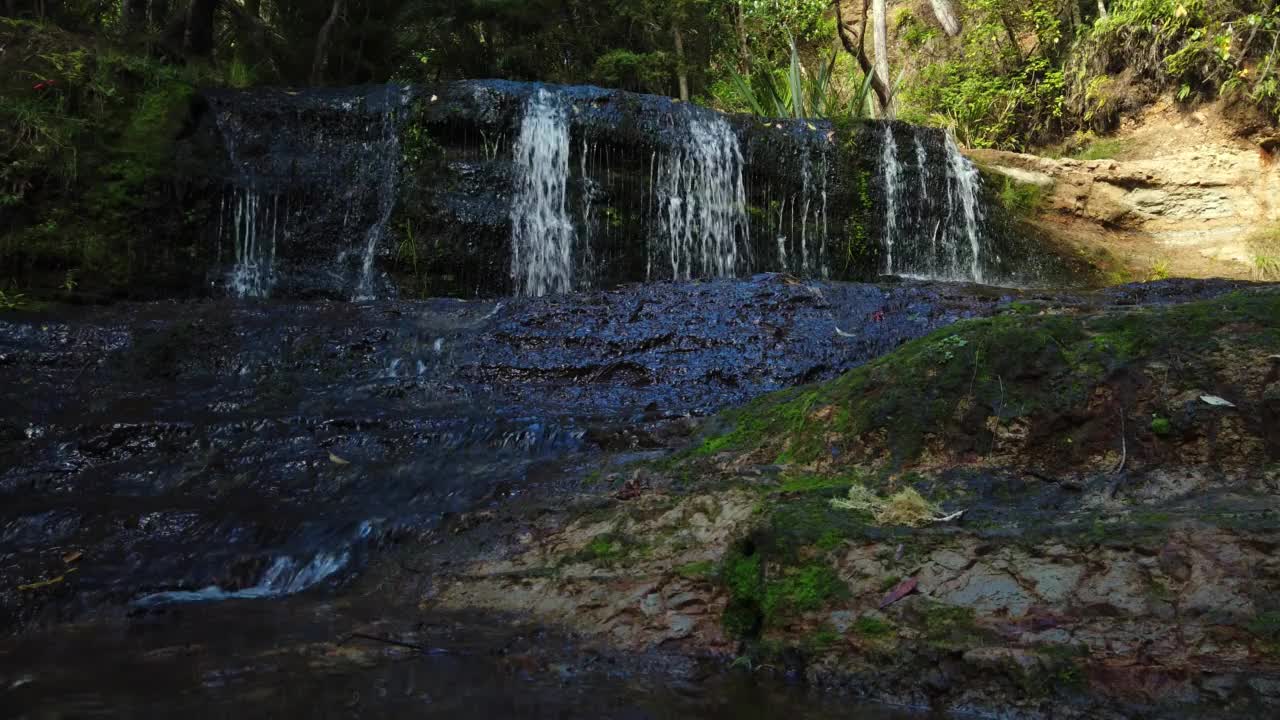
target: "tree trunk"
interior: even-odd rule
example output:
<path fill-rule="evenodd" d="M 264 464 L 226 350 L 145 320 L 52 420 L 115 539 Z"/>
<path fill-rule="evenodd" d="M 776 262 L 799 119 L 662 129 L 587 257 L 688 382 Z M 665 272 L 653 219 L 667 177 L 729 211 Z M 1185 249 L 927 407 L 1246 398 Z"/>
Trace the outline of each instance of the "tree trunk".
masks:
<path fill-rule="evenodd" d="M 191 0 L 187 13 L 187 17 L 184 46 L 187 53 L 197 57 L 207 57 L 212 53 L 213 47 L 214 14 L 218 4 L 218 0 Z"/>
<path fill-rule="evenodd" d="M 674 39 L 677 63 L 677 76 L 679 87 L 679 92 L 680 100 L 684 102 L 688 102 L 690 98 L 689 85 L 683 38 L 681 31 L 678 26 L 673 26 Z"/>
<path fill-rule="evenodd" d="M 894 116 L 893 99 L 893 90 L 890 85 L 887 22 L 887 0 L 872 0 L 873 45 L 875 56 L 875 71 L 877 76 L 886 89 L 886 96 L 884 105 L 885 117 L 890 119 Z"/>
<path fill-rule="evenodd" d="M 164 27 L 170 19 L 171 9 L 171 5 L 170 0 L 151 0 L 148 4 L 148 17 L 151 24 L 157 27 Z"/>
<path fill-rule="evenodd" d="M 314 86 L 323 84 L 329 49 L 329 42 L 332 31 L 343 11 L 345 4 L 345 0 L 334 0 L 331 13 L 321 28 L 317 37 L 311 77 L 311 82 Z"/>
<path fill-rule="evenodd" d="M 1104 0 L 1097 0 L 1097 4 L 1099 12 L 1099 17 L 1104 19 L 1108 17 L 1108 12 Z"/>
<path fill-rule="evenodd" d="M 1022 57 L 1022 50 L 1016 34 L 1013 27 L 1012 23 L 1007 14 L 1002 12 L 1000 15 L 1001 22 L 1006 32 L 1006 36 L 1012 49 L 1021 61 Z"/>
<path fill-rule="evenodd" d="M 742 7 L 738 4 L 735 11 L 735 24 L 738 37 L 739 51 L 739 73 L 746 76 L 752 71 L 752 65 L 745 20 L 745 13 Z"/>
<path fill-rule="evenodd" d="M 955 8 L 953 0 L 931 0 L 932 9 L 936 17 L 947 35 L 953 37 L 958 36 L 962 30 L 962 24 Z"/>
<path fill-rule="evenodd" d="M 865 48 L 866 27 L 870 0 L 863 0 L 861 29 L 855 34 L 851 26 L 846 24 L 843 11 L 842 0 L 834 0 L 833 4 L 836 12 L 837 30 L 845 50 L 856 59 L 863 74 L 871 79 L 871 87 L 882 108 L 887 107 L 891 99 L 888 85 L 881 81 L 867 55 Z"/>
<path fill-rule="evenodd" d="M 121 4 L 121 17 L 122 25 L 126 32 L 135 32 L 145 27 L 148 7 L 146 0 L 123 0 Z"/>

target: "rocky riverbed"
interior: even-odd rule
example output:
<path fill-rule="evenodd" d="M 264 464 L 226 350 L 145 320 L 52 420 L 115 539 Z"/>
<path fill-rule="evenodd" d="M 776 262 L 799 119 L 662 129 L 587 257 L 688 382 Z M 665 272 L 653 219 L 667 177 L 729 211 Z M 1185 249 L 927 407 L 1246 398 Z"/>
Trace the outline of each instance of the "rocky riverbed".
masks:
<path fill-rule="evenodd" d="M 201 668 L 261 667 L 263 652 L 297 674 L 360 632 L 383 654 L 432 646 L 430 627 L 530 623 L 568 633 L 622 663 L 657 658 L 629 673 L 636 678 L 697 657 L 747 674 L 843 688 L 876 702 L 1033 716 L 1200 712 L 1251 713 L 1272 703 L 1271 492 L 1275 471 L 1275 295 L 1227 282 L 1165 282 L 1092 294 L 1034 293 L 921 283 L 882 285 L 809 283 L 774 274 L 750 280 L 656 284 L 546 299 L 345 303 L 166 303 L 8 313 L 0 323 L 0 373 L 5 391 L 0 450 L 0 609 L 13 649 L 5 656 L 7 686 L 31 704 L 94 671 L 65 657 L 93 647 L 143 661 L 189 651 Z M 856 482 L 883 496 L 909 486 L 961 520 L 909 530 L 830 505 Z M 287 628 L 253 648 L 216 643 L 241 613 Z M 539 677 L 577 666 L 576 640 L 544 653 Z M 885 594 L 910 579 L 913 592 L 881 609 Z M 361 692 L 379 692 L 388 676 L 374 672 Z M 250 680 L 227 682 L 247 692 L 268 692 Z M 1199 396 L 1223 397 L 1235 407 L 1208 405 Z"/>

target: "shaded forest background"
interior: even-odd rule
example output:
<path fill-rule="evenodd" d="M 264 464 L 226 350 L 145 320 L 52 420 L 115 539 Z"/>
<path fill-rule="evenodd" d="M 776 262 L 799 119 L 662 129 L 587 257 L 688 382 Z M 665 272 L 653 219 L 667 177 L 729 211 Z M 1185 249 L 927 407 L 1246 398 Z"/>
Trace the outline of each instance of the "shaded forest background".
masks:
<path fill-rule="evenodd" d="M 1280 6 L 1273 0 L 531 0 L 0 0 L 0 289 L 31 288 L 42 293 L 80 289 L 124 287 L 140 269 L 139 226 L 157 235 L 184 233 L 183 219 L 155 211 L 183 198 L 172 149 L 197 88 L 209 86 L 326 85 L 492 78 L 592 84 L 677 97 L 731 112 L 844 118 L 889 117 L 950 128 L 968 146 L 1067 152 L 1114 128 L 1121 117 L 1165 94 L 1188 106 L 1224 97 L 1250 125 L 1272 128 L 1280 114 Z"/>

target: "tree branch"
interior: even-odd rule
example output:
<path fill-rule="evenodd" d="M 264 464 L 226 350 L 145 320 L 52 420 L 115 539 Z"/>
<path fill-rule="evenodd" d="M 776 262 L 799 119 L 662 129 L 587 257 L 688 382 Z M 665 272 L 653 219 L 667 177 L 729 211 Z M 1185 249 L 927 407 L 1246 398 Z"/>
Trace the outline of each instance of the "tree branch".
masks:
<path fill-rule="evenodd" d="M 865 51 L 865 35 L 867 20 L 870 4 L 870 0 L 864 0 L 863 6 L 861 30 L 857 33 L 845 22 L 842 6 L 842 0 L 834 0 L 833 4 L 836 12 L 838 34 L 845 50 L 856 59 L 862 72 L 871 78 L 872 89 L 876 96 L 881 108 L 888 108 L 891 96 L 887 85 L 877 75 Z"/>

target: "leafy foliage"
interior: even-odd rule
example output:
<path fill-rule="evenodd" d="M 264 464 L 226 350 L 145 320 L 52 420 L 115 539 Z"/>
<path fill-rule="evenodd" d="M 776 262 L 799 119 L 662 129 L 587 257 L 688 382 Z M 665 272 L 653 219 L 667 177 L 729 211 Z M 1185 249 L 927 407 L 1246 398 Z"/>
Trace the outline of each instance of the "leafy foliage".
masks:
<path fill-rule="evenodd" d="M 1280 5 L 1263 0 L 1114 0 L 1106 17 L 1097 17 L 1093 4 L 1065 5 L 1048 0 L 978 0 L 967 5 L 967 29 L 957 41 L 940 37 L 907 12 L 900 16 L 897 29 L 902 44 L 929 57 L 903 89 L 904 118 L 952 126 L 961 142 L 972 146 L 1023 149 L 1078 130 L 1104 131 L 1113 128 L 1121 113 L 1142 106 L 1163 89 L 1171 89 L 1183 102 L 1229 94 L 1255 103 L 1276 119 L 1280 114 Z"/>
<path fill-rule="evenodd" d="M 844 91 L 832 80 L 838 56 L 834 55 L 815 72 L 808 71 L 803 65 L 794 39 L 791 39 L 790 63 L 787 69 L 756 74 L 753 78 L 745 77 L 730 69 L 737 97 L 755 115 L 767 118 L 826 118 L 859 119 L 867 115 L 871 76 L 865 76 L 852 86 L 852 91 Z"/>
<path fill-rule="evenodd" d="M 1059 127 L 1065 85 L 1063 72 L 1052 55 L 1062 39 L 1062 27 L 1052 0 L 1031 0 L 1030 4 L 1001 0 L 979 0 L 969 5 L 968 27 L 959 40 L 959 47 L 924 66 L 902 92 L 903 117 L 952 126 L 960 142 L 975 147 L 1007 146 L 1024 147 Z M 929 42 L 933 37 L 917 35 L 915 42 Z"/>
<path fill-rule="evenodd" d="M 160 232 L 165 224 L 141 218 L 169 204 L 165 184 L 174 173 L 171 145 L 185 120 L 195 86 L 222 80 L 206 65 L 177 66 L 144 54 L 130 52 L 107 40 L 90 40 L 47 24 L 0 18 L 0 44 L 13 51 L 0 56 L 0 129 L 15 142 L 0 145 L 0 204 L 6 211 L 0 218 L 0 266 L 6 271 L 3 280 L 47 285 L 36 288 L 47 294 L 67 285 L 65 277 L 81 277 L 72 285 L 96 292 L 125 282 L 134 268 L 133 241 L 143 227 Z"/>

